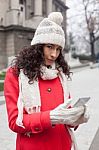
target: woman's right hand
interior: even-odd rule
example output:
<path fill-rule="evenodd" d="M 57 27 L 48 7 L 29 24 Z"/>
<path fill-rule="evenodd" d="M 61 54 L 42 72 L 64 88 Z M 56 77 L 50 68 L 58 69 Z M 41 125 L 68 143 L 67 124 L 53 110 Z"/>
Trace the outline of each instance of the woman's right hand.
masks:
<path fill-rule="evenodd" d="M 51 111 L 50 110 L 50 115 L 51 123 L 54 124 L 63 124 L 72 125 L 84 114 L 85 108 L 84 106 L 75 107 L 71 108 L 68 108 L 70 103 L 70 102 L 68 99 L 67 102 L 66 102 L 62 104 L 61 104 Z"/>

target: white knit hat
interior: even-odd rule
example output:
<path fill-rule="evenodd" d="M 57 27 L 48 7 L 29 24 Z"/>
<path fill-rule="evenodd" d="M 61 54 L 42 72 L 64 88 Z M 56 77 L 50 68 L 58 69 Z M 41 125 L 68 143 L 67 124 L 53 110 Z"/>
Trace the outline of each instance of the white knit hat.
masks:
<path fill-rule="evenodd" d="M 63 30 L 61 24 L 63 21 L 63 17 L 61 13 L 59 12 L 53 12 L 49 14 L 48 17 L 49 18 L 44 18 L 40 23 L 37 28 L 33 38 L 31 42 L 31 45 L 40 44 L 47 44 L 45 43 L 55 44 L 61 46 L 64 50 L 65 42 L 65 35 Z"/>

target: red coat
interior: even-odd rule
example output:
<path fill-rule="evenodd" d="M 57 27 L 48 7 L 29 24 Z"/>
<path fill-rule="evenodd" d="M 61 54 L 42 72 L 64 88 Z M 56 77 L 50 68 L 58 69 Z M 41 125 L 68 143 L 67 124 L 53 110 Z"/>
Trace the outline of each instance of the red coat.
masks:
<path fill-rule="evenodd" d="M 71 138 L 67 129 L 64 125 L 57 125 L 53 126 L 51 125 L 50 116 L 49 114 L 51 109 L 53 109 L 61 103 L 63 103 L 63 92 L 61 84 L 59 78 L 58 78 L 51 80 L 45 80 L 39 79 L 39 84 L 41 99 L 41 112 L 38 113 L 28 114 L 25 112 L 24 111 L 23 123 L 25 127 L 25 129 L 16 125 L 16 119 L 18 115 L 17 101 L 18 99 L 19 91 L 19 87 L 18 78 L 13 74 L 11 69 L 9 69 L 6 74 L 6 76 L 4 86 L 4 92 L 6 100 L 6 105 L 7 109 L 9 126 L 11 130 L 17 133 L 16 148 L 16 150 L 63 150 L 70 150 L 71 148 Z M 32 135 L 31 133 L 30 137 L 25 134 L 27 132 L 32 132 Z M 51 91 L 47 89 L 49 89 L 50 87 Z"/>

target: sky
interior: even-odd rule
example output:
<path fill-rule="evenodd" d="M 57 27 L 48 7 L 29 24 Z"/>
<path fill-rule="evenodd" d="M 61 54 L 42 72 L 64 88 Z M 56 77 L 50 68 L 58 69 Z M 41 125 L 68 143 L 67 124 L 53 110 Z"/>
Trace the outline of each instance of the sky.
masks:
<path fill-rule="evenodd" d="M 81 17 L 82 12 L 81 9 L 82 11 L 82 6 L 80 5 L 80 1 L 82 0 L 67 0 L 67 1 L 66 5 L 70 8 L 67 10 L 67 16 L 69 23 L 69 25 L 77 25 L 75 24 L 80 23 L 82 18 Z M 80 17 L 79 18 L 79 16 L 80 16 Z M 74 22 L 74 23 L 73 24 L 73 22 Z"/>
<path fill-rule="evenodd" d="M 82 30 L 81 27 L 78 26 L 81 24 L 83 17 L 81 17 L 81 13 L 80 8 L 81 10 L 80 1 L 82 0 L 67 0 L 66 3 L 66 4 L 69 8 L 67 11 L 67 33 L 69 34 L 70 31 L 75 38 L 74 39 L 76 44 L 79 48 L 82 47 L 82 41 L 80 44 L 80 38 L 79 41 L 79 47 L 78 44 L 79 33 L 81 35 L 82 34 Z M 82 48 L 85 49 L 85 48 L 86 47 Z M 84 44 L 83 46 L 85 46 Z"/>
<path fill-rule="evenodd" d="M 73 15 L 73 13 L 76 13 L 76 9 L 75 8 L 76 4 L 76 0 L 67 0 L 66 3 L 66 4 L 69 8 L 67 12 L 68 13 L 68 17 L 69 16 Z"/>

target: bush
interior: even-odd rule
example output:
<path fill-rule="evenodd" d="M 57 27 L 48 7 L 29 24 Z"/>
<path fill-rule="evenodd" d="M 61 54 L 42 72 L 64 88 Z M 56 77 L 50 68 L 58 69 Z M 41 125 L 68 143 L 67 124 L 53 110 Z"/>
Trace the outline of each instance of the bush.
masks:
<path fill-rule="evenodd" d="M 1 79 L 0 86 L 0 91 L 3 91 L 4 87 L 4 84 L 2 80 L 4 80 L 5 76 L 5 72 L 0 72 L 0 81 Z"/>
<path fill-rule="evenodd" d="M 0 75 L 0 80 L 4 80 L 5 76 L 5 72 L 1 72 Z"/>
<path fill-rule="evenodd" d="M 83 63 L 84 62 L 91 62 L 92 60 L 92 59 L 91 55 L 85 54 L 78 54 L 74 53 L 73 55 L 72 53 L 72 57 L 76 59 L 76 58 L 80 59 L 78 60 Z M 95 55 L 94 62 L 99 62 L 99 53 L 98 53 L 96 54 Z"/>
<path fill-rule="evenodd" d="M 92 59 L 90 55 L 89 56 L 85 55 L 79 55 L 78 57 L 80 61 L 91 61 Z"/>
<path fill-rule="evenodd" d="M 0 91 L 3 91 L 4 87 L 4 83 L 0 83 Z"/>
<path fill-rule="evenodd" d="M 77 59 L 77 57 L 78 57 L 76 53 L 72 53 L 72 57 L 75 59 Z"/>

